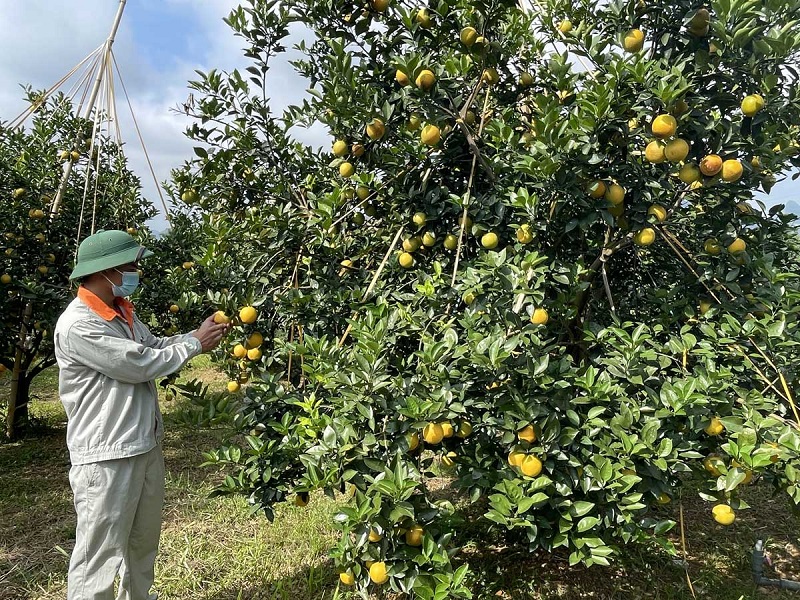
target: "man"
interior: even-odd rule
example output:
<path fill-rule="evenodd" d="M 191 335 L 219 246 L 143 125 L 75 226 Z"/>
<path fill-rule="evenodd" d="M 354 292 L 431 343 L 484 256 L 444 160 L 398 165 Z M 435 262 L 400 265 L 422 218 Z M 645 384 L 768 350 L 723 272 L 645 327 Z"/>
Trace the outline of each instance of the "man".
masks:
<path fill-rule="evenodd" d="M 216 348 L 230 326 L 214 323 L 211 316 L 193 333 L 157 339 L 136 316 L 132 305 L 126 298 L 137 289 L 139 261 L 152 254 L 123 231 L 101 231 L 85 239 L 79 247 L 77 263 L 69 279 L 81 281 L 77 296 L 62 313 L 55 328 L 54 343 L 59 369 L 59 393 L 68 418 L 67 443 L 71 460 L 70 480 L 77 515 L 76 542 L 68 570 L 68 600 L 104 600 L 113 598 L 114 581 L 119 574 L 119 600 L 149 600 L 157 597 L 150 594 L 161 527 L 161 517 L 164 495 L 164 464 L 161 446 L 163 426 L 154 379 L 176 372 L 193 357 Z"/>

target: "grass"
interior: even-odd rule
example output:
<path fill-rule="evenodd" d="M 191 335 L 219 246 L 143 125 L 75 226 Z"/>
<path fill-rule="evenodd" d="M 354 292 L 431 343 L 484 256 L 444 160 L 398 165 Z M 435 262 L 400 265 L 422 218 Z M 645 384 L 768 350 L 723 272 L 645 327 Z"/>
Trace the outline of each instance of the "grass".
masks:
<path fill-rule="evenodd" d="M 320 494 L 306 507 L 280 506 L 274 524 L 251 514 L 244 498 L 209 498 L 209 494 L 223 473 L 199 467 L 202 451 L 216 446 L 226 435 L 225 429 L 203 429 L 185 424 L 188 407 L 180 401 L 162 402 L 167 432 L 164 447 L 167 469 L 167 493 L 156 583 L 162 600 L 355 599 L 353 594 L 336 591 L 338 578 L 326 551 L 337 537 L 331 522 L 337 503 Z M 68 559 L 74 540 L 74 516 L 68 479 L 69 461 L 64 442 L 64 415 L 57 397 L 56 372 L 53 368 L 35 380 L 31 413 L 38 425 L 33 435 L 24 441 L 0 445 L 0 600 L 47 600 L 64 598 Z M 476 598 L 549 600 L 586 598 L 679 600 L 692 598 L 682 563 L 652 545 L 629 546 L 612 568 L 569 568 L 564 554 L 529 553 L 465 530 L 466 543 L 461 557 L 469 562 L 475 574 L 473 588 Z M 708 505 L 687 493 L 683 503 L 688 545 L 688 570 L 696 597 L 718 600 L 797 599 L 797 594 L 778 590 L 754 590 L 750 573 L 750 551 L 757 536 L 767 540 L 773 567 L 765 567 L 766 576 L 800 579 L 800 521 L 789 513 L 786 500 L 781 496 L 774 498 L 765 486 L 748 487 L 747 499 L 754 509 L 738 513 L 735 525 L 725 529 L 711 522 Z M 184 376 L 200 378 L 218 391 L 225 383 L 205 357 L 198 358 Z M 678 507 L 670 505 L 661 510 L 677 519 Z M 443 479 L 440 494 L 451 496 Z M 0 403 L 8 390 L 0 382 Z"/>

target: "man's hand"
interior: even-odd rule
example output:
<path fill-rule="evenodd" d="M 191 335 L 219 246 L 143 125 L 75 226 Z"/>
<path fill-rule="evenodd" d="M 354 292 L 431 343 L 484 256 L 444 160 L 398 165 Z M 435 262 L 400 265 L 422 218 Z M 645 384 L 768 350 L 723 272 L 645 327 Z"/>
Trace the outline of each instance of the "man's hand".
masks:
<path fill-rule="evenodd" d="M 212 315 L 206 319 L 200 327 L 191 334 L 201 342 L 203 352 L 208 352 L 216 348 L 222 339 L 228 332 L 231 328 L 231 324 L 218 324 L 214 322 L 214 316 Z"/>

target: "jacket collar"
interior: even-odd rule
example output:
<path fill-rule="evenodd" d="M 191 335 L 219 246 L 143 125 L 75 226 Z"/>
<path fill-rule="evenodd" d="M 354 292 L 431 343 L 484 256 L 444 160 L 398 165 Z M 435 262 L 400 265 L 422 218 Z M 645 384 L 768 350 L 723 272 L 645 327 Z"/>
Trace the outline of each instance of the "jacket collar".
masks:
<path fill-rule="evenodd" d="M 130 326 L 132 325 L 134 308 L 132 303 L 124 298 L 115 298 L 114 303 L 118 310 L 111 308 L 95 294 L 83 286 L 79 286 L 77 296 L 88 308 L 107 321 L 113 321 L 114 318 L 123 318 Z"/>

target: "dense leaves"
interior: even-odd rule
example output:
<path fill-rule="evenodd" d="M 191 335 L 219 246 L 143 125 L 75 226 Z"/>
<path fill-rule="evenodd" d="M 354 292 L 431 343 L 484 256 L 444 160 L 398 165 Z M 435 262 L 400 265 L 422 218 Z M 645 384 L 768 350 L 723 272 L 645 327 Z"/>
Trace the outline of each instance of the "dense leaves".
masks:
<path fill-rule="evenodd" d="M 796 141 L 800 119 L 797 67 L 800 3 L 722 0 L 705 9 L 691 1 L 540 2 L 521 11 L 516 2 L 437 2 L 413 9 L 394 2 L 254 2 L 231 13 L 227 23 L 247 43 L 247 73 L 211 71 L 192 84 L 200 100 L 190 107 L 197 158 L 175 174 L 176 192 L 196 216 L 206 238 L 197 263 L 223 278 L 210 292 L 215 304 L 230 314 L 243 304 L 258 307 L 259 319 L 236 330 L 225 361 L 242 406 L 238 419 L 247 442 L 208 453 L 207 459 L 233 467 L 220 491 L 246 493 L 257 510 L 288 499 L 302 506 L 313 489 L 353 494 L 336 518 L 343 534 L 333 553 L 347 586 L 383 585 L 424 598 L 469 597 L 468 577 L 456 559 L 466 514 L 429 493 L 430 476 L 445 472 L 482 515 L 476 523 L 535 549 L 566 549 L 571 563 L 607 564 L 621 544 L 653 537 L 665 544 L 671 524 L 653 508 L 676 497 L 686 478 L 703 478 L 707 500 L 746 509 L 736 490 L 757 476 L 771 482 L 796 504 L 799 437 L 793 401 L 798 335 L 798 239 L 788 216 L 753 199 L 799 163 Z M 307 99 L 278 116 L 269 109 L 271 63 L 298 25 L 306 32 L 291 64 L 309 83 Z M 291 127 L 326 126 L 332 146 L 317 150 L 292 141 Z M 643 32 L 643 48 L 622 49 L 632 28 Z"/>

